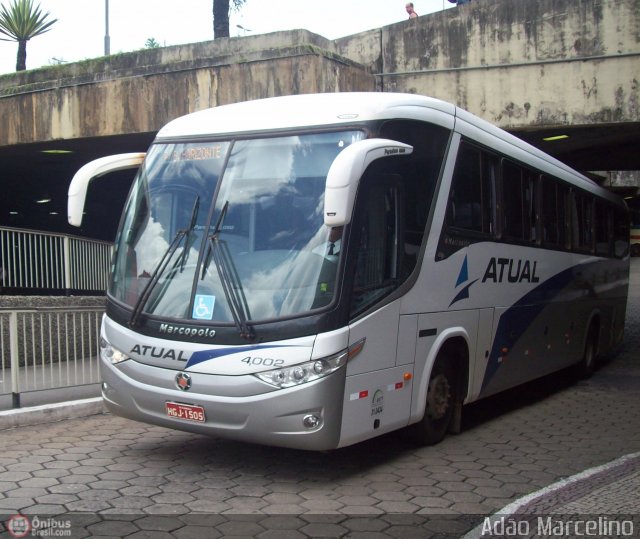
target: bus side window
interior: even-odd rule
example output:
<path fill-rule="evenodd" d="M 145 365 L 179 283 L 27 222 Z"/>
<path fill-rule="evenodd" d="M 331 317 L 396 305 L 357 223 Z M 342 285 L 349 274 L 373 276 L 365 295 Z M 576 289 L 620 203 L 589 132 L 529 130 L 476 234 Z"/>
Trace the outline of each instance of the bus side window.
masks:
<path fill-rule="evenodd" d="M 494 184 L 495 170 L 490 156 L 483 156 L 481 150 L 463 141 L 460 146 L 453 176 L 451 193 L 447 210 L 447 226 L 457 229 L 488 235 L 494 232 L 493 222 L 495 211 L 495 193 Z"/>
<path fill-rule="evenodd" d="M 528 223 L 530 234 L 529 240 L 540 244 L 540 217 L 538 212 L 541 184 L 540 176 L 529 170 L 526 174 L 527 187 Z"/>
<path fill-rule="evenodd" d="M 500 232 L 496 229 L 498 210 L 497 181 L 499 170 L 499 159 L 494 155 L 484 152 L 482 155 L 482 181 L 484 197 L 483 198 L 483 218 L 489 233 L 495 236 Z"/>
<path fill-rule="evenodd" d="M 593 199 L 589 196 L 580 192 L 574 191 L 571 200 L 572 244 L 574 250 L 585 252 L 593 252 Z"/>
<path fill-rule="evenodd" d="M 502 166 L 503 218 L 505 237 L 512 240 L 539 243 L 542 228 L 541 217 L 538 213 L 540 182 L 539 175 L 530 169 L 516 164 L 505 159 Z"/>
<path fill-rule="evenodd" d="M 401 216 L 404 233 L 404 251 L 401 274 L 403 278 L 409 276 L 416 267 L 434 195 L 437 182 L 450 134 L 449 130 L 429 123 L 405 119 L 385 121 L 380 130 L 380 137 L 407 143 L 413 147 L 413 153 L 401 162 L 389 167 L 387 171 L 402 175 L 402 187 L 404 215 Z"/>
<path fill-rule="evenodd" d="M 568 236 L 567 231 L 568 224 L 567 220 L 568 188 L 551 176 L 542 176 L 541 187 L 541 206 L 539 219 L 541 225 L 542 241 L 545 246 L 561 249 L 568 249 L 567 240 Z"/>
<path fill-rule="evenodd" d="M 595 247 L 594 242 L 594 199 L 590 196 L 582 196 L 584 219 L 584 236 L 583 249 L 589 252 L 593 252 Z"/>
<path fill-rule="evenodd" d="M 610 240 L 612 236 L 611 210 L 603 203 L 599 201 L 596 201 L 595 210 L 595 247 L 596 255 L 605 257 L 611 255 Z"/>
<path fill-rule="evenodd" d="M 549 177 L 543 175 L 542 182 L 542 199 L 541 210 L 542 232 L 542 240 L 544 244 L 552 246 L 561 245 L 561 224 L 559 216 L 557 185 L 555 181 Z"/>
<path fill-rule="evenodd" d="M 557 200 L 558 220 L 559 243 L 563 249 L 570 249 L 570 230 L 569 207 L 570 192 L 568 186 L 557 184 Z"/>
<path fill-rule="evenodd" d="M 523 170 L 514 164 L 506 160 L 503 160 L 502 173 L 502 180 L 504 229 L 503 227 L 505 237 L 515 240 L 524 240 L 529 238 L 529 234 L 524 223 L 528 221 L 528 207 L 525 203 L 525 190 L 523 184 Z"/>

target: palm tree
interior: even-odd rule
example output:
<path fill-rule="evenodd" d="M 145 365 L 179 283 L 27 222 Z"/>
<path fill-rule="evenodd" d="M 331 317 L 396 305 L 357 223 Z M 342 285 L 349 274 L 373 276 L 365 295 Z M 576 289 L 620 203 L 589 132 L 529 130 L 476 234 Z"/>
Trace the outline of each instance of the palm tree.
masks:
<path fill-rule="evenodd" d="M 16 71 L 21 71 L 26 70 L 26 47 L 27 41 L 34 37 L 47 32 L 58 19 L 49 19 L 50 13 L 42 13 L 40 5 L 34 6 L 33 0 L 13 0 L 9 7 L 1 6 L 0 13 L 0 33 L 9 37 L 9 39 L 4 38 L 0 38 L 0 40 L 7 41 L 18 41 L 18 49 L 16 65 Z"/>
<path fill-rule="evenodd" d="M 234 9 L 239 9 L 244 4 L 246 0 L 213 0 L 213 21 L 214 39 L 225 37 L 229 37 L 229 19 L 230 5 L 232 1 Z"/>
<path fill-rule="evenodd" d="M 155 38 L 151 37 L 146 40 L 145 44 L 145 48 L 150 49 L 160 48 L 161 46 L 160 44 Z"/>

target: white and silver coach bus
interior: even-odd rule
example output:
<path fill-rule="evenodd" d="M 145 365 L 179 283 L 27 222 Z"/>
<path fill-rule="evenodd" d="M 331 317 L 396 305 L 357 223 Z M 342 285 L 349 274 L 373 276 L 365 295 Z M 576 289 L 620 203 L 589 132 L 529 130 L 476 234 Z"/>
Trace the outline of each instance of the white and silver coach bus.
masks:
<path fill-rule="evenodd" d="M 611 350 L 623 337 L 629 266 L 629 216 L 622 200 L 539 150 L 451 104 L 422 96 L 384 93 L 341 93 L 279 97 L 218 107 L 177 118 L 160 130 L 148 153 L 105 157 L 82 167 L 70 185 L 69 222 L 80 225 L 88 183 L 109 171 L 139 166 L 119 227 L 101 335 L 102 394 L 109 409 L 118 415 L 171 428 L 264 444 L 316 450 L 344 447 L 412 424 L 424 443 L 436 443 L 459 425 L 463 405 L 572 365 L 589 375 L 598 355 Z"/>

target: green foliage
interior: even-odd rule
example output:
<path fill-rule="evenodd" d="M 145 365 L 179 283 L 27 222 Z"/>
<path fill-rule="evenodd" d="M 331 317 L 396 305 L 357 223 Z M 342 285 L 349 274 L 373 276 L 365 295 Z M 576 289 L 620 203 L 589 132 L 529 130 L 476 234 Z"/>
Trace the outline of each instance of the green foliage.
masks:
<path fill-rule="evenodd" d="M 33 0 L 13 0 L 9 7 L 2 5 L 0 11 L 0 33 L 6 35 L 10 39 L 0 38 L 1 40 L 10 41 L 27 41 L 32 38 L 48 31 L 58 19 L 49 19 L 49 12 L 43 13 L 39 5 L 34 6 Z"/>
<path fill-rule="evenodd" d="M 145 48 L 150 49 L 160 48 L 162 46 L 154 39 L 156 38 L 151 37 L 146 40 L 145 44 Z"/>
<path fill-rule="evenodd" d="M 0 40 L 7 41 L 16 41 L 18 44 L 18 49 L 16 65 L 16 71 L 22 71 L 26 69 L 26 45 L 27 41 L 48 31 L 58 19 L 50 19 L 50 14 L 47 12 L 43 13 L 39 5 L 34 6 L 33 0 L 13 0 L 8 8 L 4 5 L 0 6 L 0 34 L 7 36 L 8 38 L 0 38 Z"/>

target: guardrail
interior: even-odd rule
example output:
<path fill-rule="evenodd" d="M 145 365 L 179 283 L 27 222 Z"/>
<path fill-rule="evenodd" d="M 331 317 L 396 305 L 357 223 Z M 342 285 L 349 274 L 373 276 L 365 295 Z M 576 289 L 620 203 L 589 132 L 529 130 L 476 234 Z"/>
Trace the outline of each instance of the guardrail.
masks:
<path fill-rule="evenodd" d="M 104 291 L 107 287 L 112 248 L 111 243 L 67 235 L 21 229 L 15 229 L 0 227 L 0 288 L 16 290 L 27 289 L 62 291 Z"/>
<path fill-rule="evenodd" d="M 60 308 L 45 307 L 36 309 L 0 309 L 0 395 L 11 395 L 12 406 L 16 408 L 20 407 L 20 400 L 23 393 L 95 384 L 99 382 L 98 361 L 100 325 L 104 308 L 96 307 Z"/>

